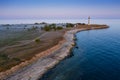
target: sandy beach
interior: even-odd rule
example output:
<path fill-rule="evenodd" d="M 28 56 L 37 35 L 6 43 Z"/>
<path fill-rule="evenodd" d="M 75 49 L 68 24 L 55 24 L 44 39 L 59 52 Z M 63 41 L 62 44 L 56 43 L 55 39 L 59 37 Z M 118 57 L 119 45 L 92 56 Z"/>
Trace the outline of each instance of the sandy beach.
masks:
<path fill-rule="evenodd" d="M 9 70 L 8 70 L 5 72 L 0 73 L 0 79 L 3 80 L 3 79 L 8 80 L 36 80 L 38 79 L 45 73 L 50 69 L 52 68 L 62 60 L 69 55 L 70 55 L 70 50 L 73 46 L 74 48 L 74 34 L 80 31 L 95 29 L 101 29 L 108 28 L 108 26 L 104 25 L 77 25 L 77 27 L 65 32 L 64 37 L 64 39 L 63 39 L 56 45 L 44 51 L 39 53 L 40 54 L 37 54 L 31 59 L 21 63 L 22 64 L 17 65 Z"/>

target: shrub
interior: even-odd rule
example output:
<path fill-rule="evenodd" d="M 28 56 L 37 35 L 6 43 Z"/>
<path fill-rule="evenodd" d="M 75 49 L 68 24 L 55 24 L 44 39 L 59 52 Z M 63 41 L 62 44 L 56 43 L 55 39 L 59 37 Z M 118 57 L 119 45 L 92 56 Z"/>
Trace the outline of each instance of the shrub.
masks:
<path fill-rule="evenodd" d="M 3 24 L 5 25 L 1 25 L 4 26 L 12 26 L 9 24 Z"/>
<path fill-rule="evenodd" d="M 73 46 L 75 46 L 75 44 L 70 44 Z"/>
<path fill-rule="evenodd" d="M 46 25 L 42 28 L 40 29 L 43 30 L 47 31 L 54 30 L 57 31 L 55 30 L 60 30 L 64 28 L 60 26 L 56 27 L 56 24 L 52 24 L 50 25 Z"/>
<path fill-rule="evenodd" d="M 40 41 L 39 37 L 38 39 L 37 37 L 35 40 L 36 43 L 39 43 Z"/>
<path fill-rule="evenodd" d="M 56 24 L 51 24 L 50 26 L 52 27 L 56 27 Z"/>
<path fill-rule="evenodd" d="M 39 24 L 48 24 L 46 22 L 42 22 Z"/>
<path fill-rule="evenodd" d="M 78 39 L 76 38 L 72 39 L 76 41 Z"/>
<path fill-rule="evenodd" d="M 85 23 L 82 23 L 82 25 L 85 25 Z"/>
<path fill-rule="evenodd" d="M 4 54 L 0 54 L 0 58 L 5 59 L 9 59 L 8 56 L 9 55 Z"/>
<path fill-rule="evenodd" d="M 33 24 L 38 25 L 40 23 L 35 23 Z"/>
<path fill-rule="evenodd" d="M 18 61 L 22 61 L 18 58 L 13 58 L 13 60 Z"/>
<path fill-rule="evenodd" d="M 67 23 L 66 26 L 66 28 L 69 28 L 74 27 L 74 24 L 70 23 Z"/>
<path fill-rule="evenodd" d="M 50 31 L 51 29 L 51 27 L 47 25 L 44 27 L 45 32 L 46 31 Z"/>
<path fill-rule="evenodd" d="M 79 25 L 85 25 L 85 23 L 76 23 Z"/>
<path fill-rule="evenodd" d="M 54 28 L 52 29 L 56 31 L 56 26 L 51 27 Z"/>
<path fill-rule="evenodd" d="M 62 30 L 64 28 L 60 26 L 59 27 L 58 25 L 57 30 Z"/>

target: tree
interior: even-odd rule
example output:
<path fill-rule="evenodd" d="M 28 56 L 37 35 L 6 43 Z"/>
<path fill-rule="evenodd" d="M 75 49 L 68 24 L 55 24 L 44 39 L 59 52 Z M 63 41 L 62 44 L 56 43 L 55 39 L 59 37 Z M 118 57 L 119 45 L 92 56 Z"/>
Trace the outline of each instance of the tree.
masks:
<path fill-rule="evenodd" d="M 52 23 L 54 24 L 52 24 L 49 26 L 56 27 L 56 24 Z"/>
<path fill-rule="evenodd" d="M 40 23 L 35 23 L 33 24 L 38 25 Z"/>
<path fill-rule="evenodd" d="M 44 30 L 46 31 L 50 31 L 51 27 L 47 25 L 45 25 Z"/>
<path fill-rule="evenodd" d="M 67 23 L 66 26 L 66 28 L 69 28 L 74 27 L 74 24 L 70 23 Z"/>
<path fill-rule="evenodd" d="M 56 31 L 56 26 L 51 27 Z"/>
<path fill-rule="evenodd" d="M 57 30 L 62 30 L 64 28 L 60 26 L 59 27 L 58 25 Z"/>

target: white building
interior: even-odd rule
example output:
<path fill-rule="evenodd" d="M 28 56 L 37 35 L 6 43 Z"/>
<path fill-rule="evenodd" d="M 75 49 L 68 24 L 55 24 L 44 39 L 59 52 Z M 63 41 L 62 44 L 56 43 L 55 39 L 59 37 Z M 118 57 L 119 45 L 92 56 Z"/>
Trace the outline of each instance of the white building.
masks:
<path fill-rule="evenodd" d="M 90 25 L 90 15 L 88 18 L 88 25 Z"/>

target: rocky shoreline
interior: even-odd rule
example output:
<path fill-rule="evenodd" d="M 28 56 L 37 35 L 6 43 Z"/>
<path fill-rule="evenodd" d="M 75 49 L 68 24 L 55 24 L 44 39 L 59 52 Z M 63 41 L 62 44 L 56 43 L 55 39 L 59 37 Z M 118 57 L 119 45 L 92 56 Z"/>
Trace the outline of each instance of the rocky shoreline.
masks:
<path fill-rule="evenodd" d="M 69 55 L 70 55 L 70 50 L 74 45 L 74 34 L 80 31 L 84 30 L 88 30 L 88 28 L 76 28 L 78 29 L 74 29 L 66 32 L 64 36 L 64 40 L 60 41 L 57 45 L 39 54 L 38 54 L 30 60 L 28 61 L 26 61 L 22 63 L 21 64 L 16 66 L 9 70 L 3 73 L 0 73 L 0 80 L 36 80 L 40 78 L 45 73 L 50 69 L 60 62 L 62 60 Z M 97 28 L 99 27 L 90 28 L 93 29 L 99 29 L 108 28 L 108 27 L 99 26 L 101 27 Z M 12 73 L 13 71 L 13 74 L 10 75 L 10 73 Z M 39 57 L 44 56 L 41 58 Z M 25 68 L 20 68 L 23 67 Z M 30 64 L 31 63 L 33 64 Z M 27 67 L 24 67 L 25 66 Z"/>

